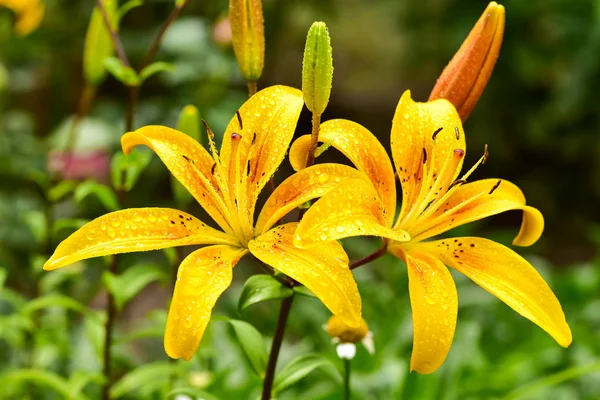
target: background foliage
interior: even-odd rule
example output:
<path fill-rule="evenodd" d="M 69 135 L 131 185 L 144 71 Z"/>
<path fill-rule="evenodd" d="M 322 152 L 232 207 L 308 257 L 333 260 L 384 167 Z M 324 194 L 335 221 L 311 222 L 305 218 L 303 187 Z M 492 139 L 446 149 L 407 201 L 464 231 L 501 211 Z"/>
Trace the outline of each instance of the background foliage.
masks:
<path fill-rule="evenodd" d="M 196 357 L 190 363 L 168 361 L 161 346 L 175 254 L 167 251 L 122 256 L 120 277 L 105 272 L 108 260 L 94 259 L 48 274 L 40 268 L 58 242 L 84 223 L 116 207 L 175 206 L 168 170 L 150 153 L 140 152 L 132 167 L 142 173 L 123 203 L 110 189 L 109 159 L 116 152 L 123 129 L 126 91 L 113 77 L 101 86 L 88 116 L 81 122 L 73 149 L 93 160 L 67 170 L 56 166 L 57 152 L 69 147 L 69 130 L 83 85 L 81 48 L 94 1 L 48 0 L 43 26 L 25 38 L 10 33 L 11 14 L 0 9 L 0 383 L 2 399 L 98 398 L 101 381 L 105 285 L 114 292 L 122 306 L 116 329 L 113 397 L 126 399 L 175 397 L 179 394 L 208 398 L 256 398 L 261 381 L 239 347 L 239 329 L 224 316 L 250 321 L 264 336 L 255 343 L 267 346 L 275 324 L 277 301 L 252 306 L 239 315 L 237 302 L 245 279 L 256 267 L 241 268 L 232 287 L 218 303 L 214 319 Z M 426 376 L 408 372 L 412 333 L 405 266 L 391 256 L 356 271 L 364 305 L 364 316 L 374 334 L 376 353 L 371 357 L 360 347 L 354 365 L 353 386 L 356 398 L 475 399 L 502 398 L 551 399 L 596 399 L 600 397 L 600 254 L 600 134 L 600 115 L 596 95 L 600 88 L 600 3 L 594 0 L 506 0 L 507 26 L 501 55 L 487 90 L 465 126 L 469 148 L 467 164 L 476 160 L 487 142 L 492 157 L 474 178 L 503 176 L 524 189 L 529 203 L 539 208 L 546 217 L 547 229 L 540 243 L 522 252 L 537 266 L 562 302 L 575 339 L 571 348 L 561 349 L 549 336 L 462 276 L 456 276 L 460 302 L 458 330 L 448 360 L 436 374 Z M 476 0 L 371 1 L 363 0 L 264 0 L 267 50 L 261 88 L 277 82 L 300 87 L 302 54 L 306 31 L 314 20 L 325 20 L 331 33 L 335 65 L 332 98 L 323 118 L 350 118 L 370 128 L 387 146 L 394 108 L 403 90 L 411 89 L 416 99 L 425 100 L 443 68 L 486 5 Z M 227 14 L 227 0 L 192 1 L 165 37 L 157 59 L 174 65 L 173 71 L 155 74 L 143 86 L 135 126 L 158 123 L 174 127 L 182 107 L 194 103 L 216 133 L 223 132 L 226 122 L 248 95 L 220 22 Z M 330 362 L 312 363 L 310 358 L 299 361 L 318 368 L 280 394 L 280 398 L 336 399 L 341 395 L 340 363 L 328 336 L 319 328 L 330 315 L 318 301 L 304 296 L 294 306 L 279 365 L 281 369 L 296 357 L 322 353 Z M 172 8 L 173 1 L 146 1 L 123 18 L 120 34 L 131 60 L 140 61 L 155 33 Z M 520 215 L 511 213 L 462 229 L 460 234 L 480 233 L 507 244 L 516 232 Z M 363 256 L 378 247 L 373 239 L 353 239 L 347 247 L 351 258 Z M 298 134 L 310 132 L 310 114 L 302 115 Z M 195 204 L 187 205 L 194 214 L 203 214 Z M 339 159 L 332 150 L 321 159 Z M 280 176 L 290 168 L 284 161 Z"/>

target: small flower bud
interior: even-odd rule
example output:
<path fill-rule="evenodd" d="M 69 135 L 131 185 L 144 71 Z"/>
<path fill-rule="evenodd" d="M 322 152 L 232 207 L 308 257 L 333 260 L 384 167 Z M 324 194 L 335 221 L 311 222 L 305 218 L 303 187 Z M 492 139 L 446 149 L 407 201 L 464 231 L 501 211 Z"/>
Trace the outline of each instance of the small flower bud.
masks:
<path fill-rule="evenodd" d="M 505 25 L 505 8 L 495 2 L 491 2 L 486 9 L 460 48 L 442 73 L 430 95 L 429 100 L 444 98 L 450 101 L 456 108 L 463 122 L 467 119 L 483 92 L 491 75 L 500 51 Z"/>
<path fill-rule="evenodd" d="M 333 338 L 341 343 L 357 343 L 362 341 L 369 333 L 368 327 L 364 319 L 361 320 L 361 324 L 357 327 L 350 327 L 343 322 L 338 316 L 332 316 L 325 327 L 326 332 Z"/>
<path fill-rule="evenodd" d="M 99 85 L 105 79 L 107 72 L 105 65 L 105 60 L 113 55 L 114 48 L 109 31 L 106 26 L 101 10 L 96 6 L 93 11 L 86 35 L 83 54 L 83 64 L 84 76 L 86 80 L 90 85 L 95 86 Z M 103 0 L 103 4 L 107 15 L 115 30 L 117 28 L 117 0 Z"/>
<path fill-rule="evenodd" d="M 356 353 L 356 345 L 353 343 L 341 343 L 336 346 L 336 350 L 337 354 L 340 359 L 348 360 L 352 360 L 355 357 Z"/>
<path fill-rule="evenodd" d="M 264 24 L 261 0 L 230 0 L 229 5 L 229 19 L 231 26 L 233 48 L 243 77 L 247 82 L 256 82 L 260 77 L 262 73 L 264 62 L 265 41 L 264 40 Z"/>
<path fill-rule="evenodd" d="M 195 106 L 191 105 L 186 105 L 182 110 L 179 116 L 176 129 L 186 134 L 202 144 L 204 141 L 201 135 L 201 125 L 199 111 Z"/>
<path fill-rule="evenodd" d="M 328 30 L 324 22 L 314 22 L 310 28 L 307 36 L 303 60 L 302 79 L 302 89 L 305 103 L 307 107 L 313 114 L 320 115 L 324 112 L 329 100 L 332 85 L 333 67 L 332 50 Z"/>

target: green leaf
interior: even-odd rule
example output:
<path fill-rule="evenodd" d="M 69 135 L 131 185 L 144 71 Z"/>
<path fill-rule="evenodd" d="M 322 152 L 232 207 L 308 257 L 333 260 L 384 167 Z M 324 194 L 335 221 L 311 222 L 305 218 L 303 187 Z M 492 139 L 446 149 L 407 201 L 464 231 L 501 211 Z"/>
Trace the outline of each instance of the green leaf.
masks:
<path fill-rule="evenodd" d="M 194 139 L 200 143 L 204 145 L 205 140 L 205 135 L 202 135 L 202 130 L 201 123 L 200 114 L 197 108 L 193 105 L 186 105 L 180 113 L 177 124 L 176 129 L 186 134 Z"/>
<path fill-rule="evenodd" d="M 166 361 L 159 361 L 143 365 L 126 374 L 112 386 L 110 393 L 112 398 L 119 398 L 127 395 L 131 395 L 139 391 L 148 395 L 159 389 L 163 386 L 169 383 L 171 374 L 178 369 L 177 364 Z M 140 396 L 140 398 L 148 398 L 148 396 Z"/>
<path fill-rule="evenodd" d="M 250 324 L 240 320 L 228 319 L 227 322 L 229 322 L 233 328 L 237 339 L 250 365 L 254 371 L 261 379 L 264 378 L 267 364 L 268 356 L 264 340 L 260 332 Z"/>
<path fill-rule="evenodd" d="M 62 377 L 56 374 L 44 370 L 32 369 L 21 369 L 17 370 L 10 370 L 0 376 L 0 387 L 12 387 L 20 383 L 33 383 L 40 386 L 52 389 L 53 391 L 62 395 L 66 399 L 72 399 L 69 383 Z M 77 398 L 82 400 L 88 398 L 80 394 Z"/>
<path fill-rule="evenodd" d="M 90 195 L 95 196 L 108 211 L 117 211 L 120 207 L 117 197 L 114 191 L 109 187 L 91 180 L 89 180 L 80 184 L 76 189 L 74 193 L 74 198 L 77 203 L 81 203 L 84 199 Z"/>
<path fill-rule="evenodd" d="M 70 399 L 81 398 L 81 394 L 83 390 L 88 384 L 93 383 L 100 385 L 105 382 L 105 378 L 101 373 L 97 372 L 93 372 L 80 370 L 75 370 L 71 375 L 69 379 L 69 385 Z"/>
<path fill-rule="evenodd" d="M 333 366 L 329 360 L 318 354 L 308 354 L 297 357 L 293 360 L 277 373 L 274 383 L 273 390 L 276 393 L 282 392 L 302 379 L 316 369 L 329 365 L 333 367 Z"/>
<path fill-rule="evenodd" d="M 111 161 L 111 178 L 113 186 L 118 190 L 130 191 L 135 185 L 142 172 L 150 162 L 152 155 L 151 151 L 146 151 L 142 149 L 134 148 L 127 157 L 123 152 L 119 152 L 114 155 Z"/>
<path fill-rule="evenodd" d="M 54 294 L 36 298 L 28 302 L 20 311 L 22 315 L 29 317 L 35 312 L 44 309 L 54 307 L 59 307 L 72 310 L 78 312 L 99 322 L 100 318 L 98 314 L 95 313 L 83 304 L 67 296 Z"/>
<path fill-rule="evenodd" d="M 125 270 L 121 275 L 116 275 L 108 271 L 104 272 L 102 278 L 104 283 L 109 291 L 114 297 L 117 310 L 121 312 L 125 304 L 131 300 L 144 288 L 151 282 L 158 281 L 166 283 L 168 280 L 168 276 L 164 270 L 160 266 L 154 265 L 139 264 Z"/>
<path fill-rule="evenodd" d="M 73 192 L 79 183 L 79 182 L 71 180 L 65 180 L 60 182 L 49 190 L 47 194 L 49 200 L 54 203 L 59 201 L 66 196 Z"/>
<path fill-rule="evenodd" d="M 53 236 L 55 236 L 63 230 L 74 231 L 80 228 L 91 220 L 88 219 L 74 218 L 72 219 L 60 219 L 54 222 L 52 232 Z"/>
<path fill-rule="evenodd" d="M 118 21 L 120 21 L 129 11 L 142 5 L 143 5 L 143 1 L 141 0 L 130 0 L 121 6 L 118 11 Z"/>
<path fill-rule="evenodd" d="M 156 62 L 147 66 L 139 73 L 140 83 L 144 81 L 153 75 L 162 72 L 173 72 L 175 68 L 175 65 L 165 62 Z"/>
<path fill-rule="evenodd" d="M 170 177 L 171 187 L 171 191 L 174 199 L 176 203 L 179 207 L 183 207 L 191 203 L 194 199 L 190 192 L 173 176 Z"/>
<path fill-rule="evenodd" d="M 31 231 L 35 238 L 37 243 L 44 243 L 48 234 L 47 230 L 46 221 L 46 215 L 41 211 L 36 210 L 32 210 L 25 213 L 22 218 Z"/>
<path fill-rule="evenodd" d="M 81 274 L 83 270 L 83 266 L 80 262 L 79 264 L 73 265 L 68 268 L 64 268 L 56 270 L 51 273 L 43 273 L 39 281 L 39 287 L 41 293 L 45 294 L 49 293 L 58 289 L 61 284 L 72 279 L 81 279 Z"/>
<path fill-rule="evenodd" d="M 3 288 L 5 283 L 8 276 L 8 272 L 6 268 L 4 267 L 0 267 L 0 288 Z"/>
<path fill-rule="evenodd" d="M 296 293 L 307 297 L 316 298 L 316 297 L 309 289 L 304 286 L 294 286 L 292 290 Z"/>
<path fill-rule="evenodd" d="M 238 312 L 241 314 L 249 307 L 254 304 L 264 301 L 274 299 L 280 299 L 290 297 L 294 294 L 293 290 L 285 286 L 272 276 L 263 274 L 251 276 L 246 282 L 242 290 L 238 304 Z"/>
<path fill-rule="evenodd" d="M 115 57 L 109 57 L 104 60 L 104 66 L 115 78 L 123 83 L 127 86 L 139 86 L 140 82 L 140 78 L 133 68 L 125 65 L 123 63 L 119 58 Z"/>
<path fill-rule="evenodd" d="M 111 56 L 114 52 L 114 48 L 110 34 L 106 26 L 102 13 L 98 7 L 94 7 L 86 35 L 83 53 L 83 62 L 84 76 L 88 83 L 94 86 L 99 85 L 106 77 L 105 59 Z M 103 4 L 113 28 L 118 31 L 117 4 L 117 0 L 103 0 Z"/>

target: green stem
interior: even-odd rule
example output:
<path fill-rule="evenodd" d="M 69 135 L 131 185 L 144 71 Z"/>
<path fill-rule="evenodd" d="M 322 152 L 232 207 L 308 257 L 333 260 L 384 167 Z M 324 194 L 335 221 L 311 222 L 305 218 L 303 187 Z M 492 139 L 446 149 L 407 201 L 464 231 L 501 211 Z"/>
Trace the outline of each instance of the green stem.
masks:
<path fill-rule="evenodd" d="M 307 160 L 305 168 L 307 168 L 313 165 L 315 160 L 315 151 L 317 147 L 318 143 L 319 134 L 321 121 L 321 114 L 312 114 L 312 124 L 311 141 L 308 150 L 307 156 Z"/>
<path fill-rule="evenodd" d="M 113 328 L 117 313 L 113 295 L 108 290 L 107 295 L 107 319 L 105 325 L 105 339 L 104 346 L 103 369 L 103 374 L 105 378 L 105 382 L 102 388 L 102 393 L 101 398 L 104 400 L 110 400 L 110 390 L 112 385 L 111 372 L 111 351 L 113 336 Z M 114 255 L 109 269 L 112 274 L 117 274 L 118 270 L 118 256 Z"/>
<path fill-rule="evenodd" d="M 257 93 L 257 82 L 255 81 L 248 81 L 247 84 L 249 93 L 249 97 L 251 97 L 255 94 Z"/>
<path fill-rule="evenodd" d="M 350 384 L 351 378 L 351 360 L 349 359 L 344 359 L 344 399 L 346 400 L 350 400 L 351 396 L 351 388 Z"/>
<path fill-rule="evenodd" d="M 282 300 L 279 314 L 274 335 L 266 372 L 263 385 L 262 400 L 271 400 L 272 389 L 275 375 L 275 371 L 279 353 L 283 342 L 283 339 L 294 296 L 292 296 Z"/>

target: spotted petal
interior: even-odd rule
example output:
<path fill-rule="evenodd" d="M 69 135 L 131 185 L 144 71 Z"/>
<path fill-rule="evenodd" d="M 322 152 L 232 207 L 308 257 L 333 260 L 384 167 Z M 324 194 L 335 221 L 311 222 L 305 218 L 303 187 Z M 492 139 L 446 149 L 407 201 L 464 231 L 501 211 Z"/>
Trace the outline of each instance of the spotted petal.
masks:
<path fill-rule="evenodd" d="M 165 208 L 139 208 L 118 211 L 104 215 L 86 224 L 59 244 L 51 258 L 44 265 L 44 270 L 52 270 L 88 258 L 122 253 L 146 251 L 193 244 L 224 244 L 237 245 L 237 240 L 206 225 L 191 215 L 177 210 Z"/>
<path fill-rule="evenodd" d="M 391 229 L 387 224 L 389 220 L 386 215 L 384 208 L 375 190 L 370 182 L 366 180 L 347 179 L 316 202 L 305 214 L 296 232 L 295 244 L 303 247 L 353 236 L 379 236 L 402 242 L 411 239 L 405 231 Z"/>
<path fill-rule="evenodd" d="M 318 164 L 302 170 L 289 177 L 279 185 L 267 200 L 257 220 L 256 227 L 256 233 L 259 235 L 265 232 L 269 229 L 280 219 L 294 209 L 308 201 L 322 196 L 341 183 L 347 178 L 358 179 L 366 179 L 366 176 L 357 170 L 347 166 L 336 164 Z"/>
<path fill-rule="evenodd" d="M 504 302 L 516 311 L 539 326 L 552 336 L 561 346 L 566 347 L 572 342 L 572 335 L 559 302 L 545 281 L 533 267 L 527 261 L 510 249 L 487 239 L 472 237 L 462 237 L 454 239 L 447 239 L 419 244 L 419 247 L 439 257 L 447 265 L 463 273 L 483 288 Z"/>
<path fill-rule="evenodd" d="M 338 119 L 328 121 L 322 124 L 319 133 L 319 141 L 332 146 L 344 154 L 361 172 L 365 173 L 372 183 L 386 211 L 386 217 L 390 225 L 395 215 L 396 203 L 396 197 L 395 178 L 390 159 L 381 143 L 369 130 L 354 122 L 347 120 Z M 310 142 L 310 135 L 305 135 L 295 141 L 290 150 L 290 162 L 296 171 L 301 170 L 306 165 L 306 157 Z"/>
<path fill-rule="evenodd" d="M 398 221 L 402 221 L 409 211 L 416 206 L 422 186 L 426 192 L 434 184 L 434 180 L 441 172 L 450 155 L 456 150 L 465 151 L 465 140 L 461 120 L 454 107 L 446 100 L 440 99 L 423 103 L 414 102 L 411 98 L 410 91 L 406 91 L 401 98 L 397 106 L 393 120 L 391 136 L 391 147 L 394 162 L 402 188 L 403 195 L 401 212 Z M 455 179 L 461 168 L 464 157 L 460 157 L 454 166 L 455 172 L 451 180 Z"/>
<path fill-rule="evenodd" d="M 145 145 L 151 148 L 161 159 L 165 165 L 170 171 L 194 197 L 198 202 L 219 225 L 225 231 L 233 234 L 233 230 L 228 221 L 229 217 L 227 208 L 224 203 L 222 194 L 219 189 L 218 183 L 212 173 L 213 166 L 215 162 L 205 149 L 196 141 L 184 133 L 162 126 L 147 126 L 125 134 L 121 140 L 123 150 L 127 155 L 136 145 Z"/>
<path fill-rule="evenodd" d="M 348 266 L 349 261 L 341 245 L 335 242 L 314 246 L 308 249 L 301 249 L 294 246 L 292 242 L 297 223 L 289 223 L 275 228 L 262 235 L 249 243 L 249 248 L 252 254 L 260 260 L 304 285 L 318 297 L 329 310 L 343 320 L 348 326 L 358 327 L 361 323 L 361 299 L 351 271 Z"/>
<path fill-rule="evenodd" d="M 458 298 L 455 283 L 447 267 L 437 258 L 425 252 L 416 250 L 405 253 L 400 246 L 390 246 L 390 252 L 405 260 L 408 269 L 410 301 L 411 303 L 414 335 L 413 340 L 413 350 L 411 360 L 411 370 L 426 374 L 436 371 L 442 364 L 446 358 L 452 343 L 456 325 L 458 306 Z"/>
<path fill-rule="evenodd" d="M 537 209 L 525 205 L 525 198 L 520 189 L 509 181 L 494 179 L 486 179 L 462 185 L 453 192 L 445 203 L 441 204 L 439 209 L 435 211 L 429 219 L 429 223 L 423 226 L 421 233 L 416 233 L 414 240 L 418 241 L 435 236 L 455 227 L 490 216 L 511 210 L 522 210 L 524 215 L 519 235 L 514 239 L 513 244 L 521 246 L 528 246 L 534 244 L 542 234 L 544 227 L 544 220 L 542 215 Z"/>
<path fill-rule="evenodd" d="M 179 267 L 174 293 L 169 312 L 165 334 L 164 343 L 165 350 L 170 357 L 190 360 L 197 349 L 210 318 L 212 309 L 220 295 L 230 286 L 232 279 L 232 269 L 248 250 L 229 246 L 219 245 L 202 248 L 191 253 Z"/>
<path fill-rule="evenodd" d="M 239 116 L 234 116 L 228 125 L 224 136 L 220 154 L 221 162 L 225 176 L 230 176 L 230 170 L 236 163 L 240 172 L 247 175 L 246 188 L 249 212 L 252 217 L 258 196 L 265 185 L 271 178 L 283 160 L 293 137 L 298 119 L 304 103 L 301 91 L 287 86 L 272 86 L 258 92 L 245 102 L 239 110 Z M 232 136 L 235 132 L 242 136 L 235 152 L 236 160 L 232 160 Z"/>

